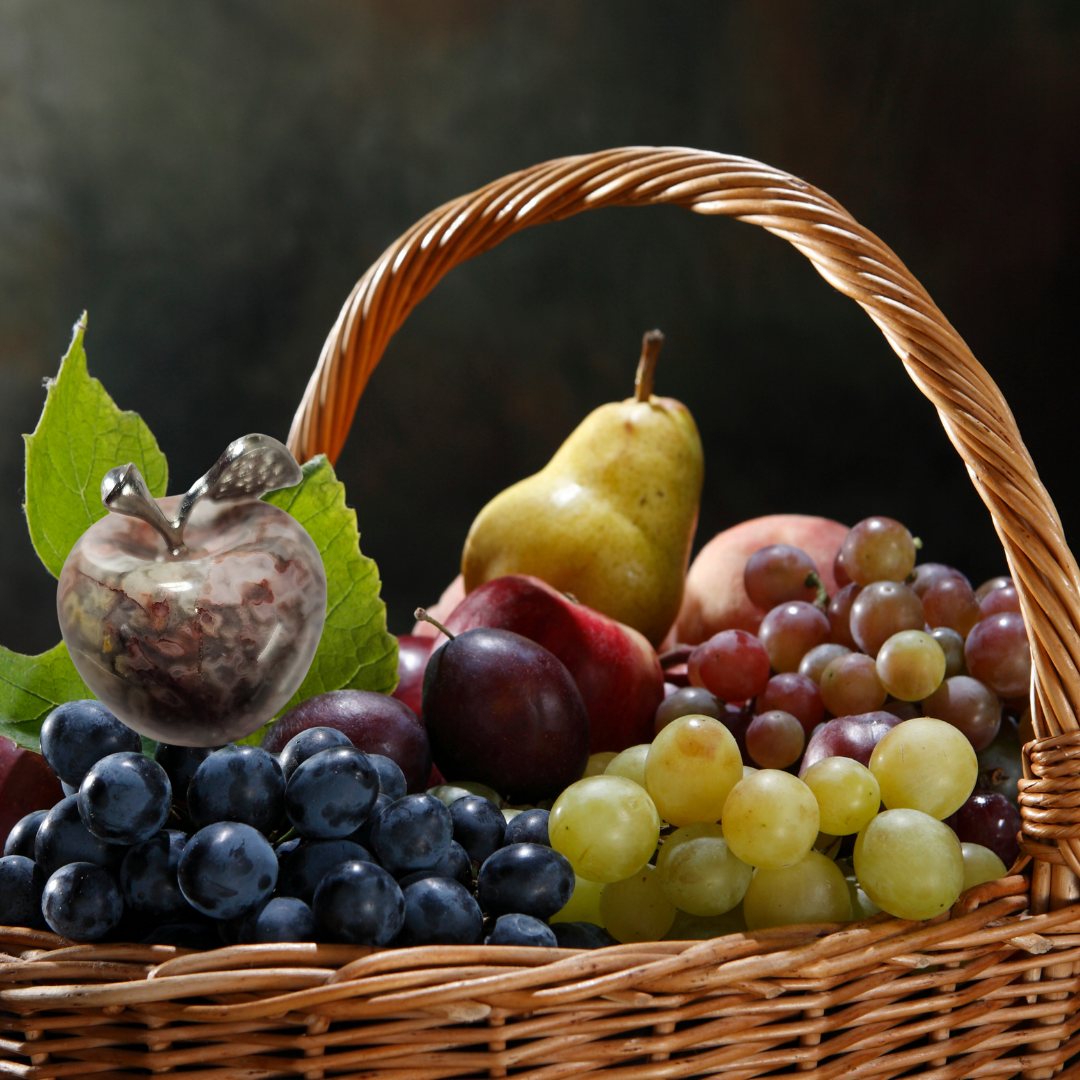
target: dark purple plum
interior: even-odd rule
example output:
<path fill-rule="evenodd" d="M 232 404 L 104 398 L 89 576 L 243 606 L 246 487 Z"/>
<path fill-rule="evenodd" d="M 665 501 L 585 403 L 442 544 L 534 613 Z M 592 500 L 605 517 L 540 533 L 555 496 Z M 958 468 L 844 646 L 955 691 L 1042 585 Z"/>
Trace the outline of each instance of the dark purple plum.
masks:
<path fill-rule="evenodd" d="M 409 792 L 424 791 L 431 769 L 431 754 L 426 730 L 414 711 L 402 702 L 390 696 L 362 690 L 337 690 L 314 696 L 299 704 L 274 723 L 263 738 L 261 746 L 272 753 L 279 753 L 292 738 L 303 730 L 319 726 L 333 728 L 345 734 L 356 748 L 370 754 L 381 754 L 396 762 L 404 774 Z"/>
<path fill-rule="evenodd" d="M 554 797 L 583 774 L 590 751 L 589 719 L 582 696 L 565 665 L 546 649 L 521 635 L 500 629 L 475 628 L 459 634 L 432 654 L 424 678 L 423 709 L 435 764 L 444 776 L 467 776 L 488 785 L 512 801 L 530 803 Z"/>

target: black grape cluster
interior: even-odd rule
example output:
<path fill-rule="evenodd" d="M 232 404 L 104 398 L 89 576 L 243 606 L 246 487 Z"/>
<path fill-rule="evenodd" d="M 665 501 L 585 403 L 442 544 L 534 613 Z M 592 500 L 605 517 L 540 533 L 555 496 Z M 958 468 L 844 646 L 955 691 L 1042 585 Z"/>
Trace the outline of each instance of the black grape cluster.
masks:
<path fill-rule="evenodd" d="M 30 813 L 13 827 L 0 860 L 0 923 L 52 930 L 74 941 L 129 940 L 204 948 L 236 943 L 331 941 L 364 945 L 499 944 L 593 948 L 613 943 L 603 930 L 585 923 L 547 923 L 571 898 L 576 880 L 568 860 L 549 846 L 547 810 L 530 810 L 508 821 L 490 800 L 470 794 L 447 806 L 432 794 L 407 794 L 405 774 L 391 758 L 363 752 L 333 727 L 309 728 L 293 738 L 277 756 L 252 746 L 231 744 L 217 749 L 158 745 L 152 759 L 141 752 L 141 739 L 95 700 L 65 703 L 48 715 L 41 732 L 42 754 L 68 794 L 50 810 Z"/>

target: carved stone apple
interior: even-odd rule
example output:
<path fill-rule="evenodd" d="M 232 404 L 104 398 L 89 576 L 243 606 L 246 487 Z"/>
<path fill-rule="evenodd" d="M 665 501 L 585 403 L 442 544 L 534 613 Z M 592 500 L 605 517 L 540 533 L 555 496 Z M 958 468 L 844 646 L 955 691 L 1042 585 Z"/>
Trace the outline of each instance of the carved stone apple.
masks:
<path fill-rule="evenodd" d="M 89 528 L 74 546 L 61 571 L 57 594 L 58 620 L 72 660 L 88 687 L 118 718 L 141 734 L 172 745 L 213 746 L 242 738 L 269 721 L 292 696 L 308 670 L 320 638 L 326 610 L 326 582 L 320 554 L 304 528 L 287 513 L 257 498 L 264 492 L 299 483 L 302 473 L 286 447 L 267 436 L 253 434 L 233 442 L 211 470 L 183 496 L 153 500 L 134 464 L 111 470 L 102 481 L 102 501 L 111 512 Z"/>

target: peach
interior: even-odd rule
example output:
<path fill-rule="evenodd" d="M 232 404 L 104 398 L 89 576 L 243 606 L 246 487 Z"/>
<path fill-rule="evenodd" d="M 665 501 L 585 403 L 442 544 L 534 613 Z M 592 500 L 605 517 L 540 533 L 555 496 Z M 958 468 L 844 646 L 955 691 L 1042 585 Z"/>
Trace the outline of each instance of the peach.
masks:
<path fill-rule="evenodd" d="M 675 639 L 685 644 L 699 644 L 723 629 L 742 629 L 755 634 L 765 613 L 752 603 L 746 593 L 743 580 L 744 569 L 749 557 L 761 548 L 778 543 L 790 544 L 803 550 L 814 560 L 829 596 L 838 591 L 832 569 L 835 556 L 849 530 L 847 526 L 825 518 L 791 514 L 779 514 L 752 519 L 719 533 L 703 547 L 689 568 L 682 604 L 675 628 Z"/>

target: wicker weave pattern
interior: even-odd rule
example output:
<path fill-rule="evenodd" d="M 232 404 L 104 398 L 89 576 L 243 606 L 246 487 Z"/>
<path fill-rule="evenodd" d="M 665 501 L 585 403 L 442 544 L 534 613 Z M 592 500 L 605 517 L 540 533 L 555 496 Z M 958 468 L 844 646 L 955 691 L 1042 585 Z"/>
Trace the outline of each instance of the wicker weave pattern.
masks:
<path fill-rule="evenodd" d="M 182 1075 L 224 1079 L 278 1076 L 364 1076 L 426 1078 L 521 1075 L 529 1078 L 616 1074 L 621 1080 L 718 1074 L 741 1079 L 760 1076 L 893 1077 L 922 1065 L 921 1076 L 951 1078 L 1050 1074 L 1054 1065 L 1080 1048 L 1076 963 L 1080 958 L 1080 908 L 1072 906 L 1018 923 L 1008 917 L 1027 906 L 1028 878 L 1016 875 L 967 894 L 950 920 L 924 924 L 878 917 L 861 924 L 785 928 L 692 944 L 665 942 L 619 946 L 593 953 L 515 948 L 437 947 L 385 951 L 337 946 L 248 946 L 184 955 L 164 946 L 64 946 L 62 940 L 29 932 L 0 936 L 9 945 L 32 946 L 0 966 L 0 1002 L 8 1014 L 3 1049 L 32 1059 L 17 1074 L 28 1078 L 137 1075 L 138 1071 L 199 1067 Z M 1059 974 L 1029 993 L 1052 949 Z M 1014 1052 L 1032 1040 L 1031 1026 L 1039 1026 L 1040 1045 Z"/>
<path fill-rule="evenodd" d="M 939 415 L 994 520 L 1020 594 L 1035 658 L 1033 717 L 1039 738 L 1026 749 L 1027 779 L 1021 782 L 1026 855 L 1005 879 L 965 892 L 947 918 L 917 924 L 880 916 L 863 923 L 784 928 L 699 942 L 659 942 L 582 952 L 473 946 L 378 950 L 325 945 L 241 946 L 197 954 L 162 946 L 73 946 L 53 935 L 0 927 L 0 1074 L 39 1080 L 54 1077 L 131 1077 L 174 1072 L 190 1080 L 349 1077 L 403 1080 L 511 1076 L 542 1080 L 581 1076 L 650 1080 L 689 1076 L 867 1078 L 1077 1077 L 1080 1065 L 1059 1071 L 1080 1045 L 1080 786 L 1079 576 L 1054 510 L 996 386 L 898 258 L 827 196 L 794 177 L 746 159 L 682 149 L 629 148 L 545 163 L 505 178 L 432 212 L 389 248 L 357 285 L 332 329 L 293 425 L 289 444 L 298 457 L 340 453 L 364 386 L 396 328 L 448 270 L 521 229 L 601 206 L 670 203 L 759 224 L 796 245 L 835 288 L 858 301 L 879 326 Z"/>

